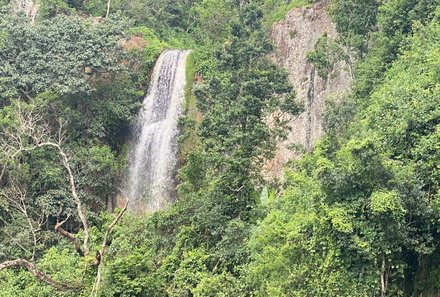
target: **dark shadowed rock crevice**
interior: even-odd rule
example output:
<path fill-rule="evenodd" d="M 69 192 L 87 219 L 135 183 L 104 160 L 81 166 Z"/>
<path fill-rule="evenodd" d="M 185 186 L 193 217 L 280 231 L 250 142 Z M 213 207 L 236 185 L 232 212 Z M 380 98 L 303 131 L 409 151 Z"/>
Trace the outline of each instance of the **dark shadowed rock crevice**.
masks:
<path fill-rule="evenodd" d="M 350 65 L 344 61 L 339 61 L 334 64 L 328 76 L 324 78 L 319 76 L 313 65 L 307 61 L 307 54 L 313 51 L 318 40 L 325 35 L 330 40 L 336 40 L 338 36 L 335 26 L 327 12 L 328 5 L 320 3 L 307 8 L 296 8 L 288 12 L 285 19 L 275 24 L 272 29 L 271 35 L 275 48 L 272 58 L 275 63 L 288 71 L 290 80 L 297 94 L 297 99 L 304 105 L 304 112 L 292 120 L 289 125 L 291 129 L 286 140 L 277 144 L 277 149 L 274 158 L 266 163 L 265 174 L 268 178 L 281 177 L 283 173 L 283 167 L 290 159 L 299 157 L 300 153 L 294 151 L 290 147 L 299 145 L 306 150 L 311 150 L 316 142 L 323 134 L 323 129 L 322 125 L 325 101 L 331 97 L 338 101 L 346 94 L 350 92 L 352 80 Z"/>

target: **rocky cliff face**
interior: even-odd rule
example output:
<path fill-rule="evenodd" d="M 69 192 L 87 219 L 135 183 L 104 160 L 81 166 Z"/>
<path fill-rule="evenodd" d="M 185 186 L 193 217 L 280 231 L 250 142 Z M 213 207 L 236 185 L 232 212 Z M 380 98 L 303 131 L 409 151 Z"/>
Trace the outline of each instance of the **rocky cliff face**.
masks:
<path fill-rule="evenodd" d="M 29 17 L 32 22 L 34 21 L 39 9 L 39 5 L 38 0 L 13 0 L 12 3 L 12 9 L 17 12 L 20 11 L 24 13 Z"/>
<path fill-rule="evenodd" d="M 336 99 L 340 98 L 350 90 L 352 77 L 349 65 L 345 61 L 340 61 L 334 64 L 333 68 L 327 78 L 321 78 L 318 74 L 313 65 L 307 62 L 307 53 L 314 51 L 317 40 L 326 34 L 329 39 L 333 40 L 337 38 L 336 28 L 328 14 L 326 5 L 321 3 L 308 8 L 297 8 L 290 11 L 283 20 L 275 24 L 272 29 L 272 39 L 276 48 L 272 58 L 280 66 L 287 70 L 291 81 L 297 93 L 297 99 L 303 103 L 305 111 L 290 123 L 291 130 L 286 141 L 278 144 L 275 157 L 266 164 L 266 168 L 268 177 L 282 177 L 283 167 L 289 159 L 299 157 L 299 153 L 289 149 L 294 145 L 300 145 L 306 150 L 311 150 L 314 144 L 323 134 L 322 124 L 325 100 L 331 97 Z"/>

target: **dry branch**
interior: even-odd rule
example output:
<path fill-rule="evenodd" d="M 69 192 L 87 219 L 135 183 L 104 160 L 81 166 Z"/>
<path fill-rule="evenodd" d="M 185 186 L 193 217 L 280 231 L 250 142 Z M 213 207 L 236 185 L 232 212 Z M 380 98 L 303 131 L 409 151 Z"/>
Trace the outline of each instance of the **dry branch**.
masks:
<path fill-rule="evenodd" d="M 15 260 L 6 261 L 2 263 L 0 263 L 0 271 L 7 268 L 12 267 L 21 267 L 25 268 L 33 275 L 40 280 L 61 291 L 76 290 L 80 287 L 76 287 L 65 284 L 54 280 L 46 274 L 40 271 L 34 264 L 23 259 L 17 259 Z"/>
<path fill-rule="evenodd" d="M 54 228 L 54 229 L 69 240 L 74 246 L 76 251 L 80 256 L 84 256 L 84 252 L 82 251 L 80 241 L 75 236 L 75 235 L 63 229 L 62 226 L 70 217 L 70 214 L 69 214 L 66 219 L 62 221 L 57 223 Z"/>
<path fill-rule="evenodd" d="M 57 133 L 52 133 L 48 124 L 43 121 L 43 116 L 36 109 L 33 105 L 26 109 L 22 109 L 21 104 L 17 102 L 17 111 L 15 119 L 16 123 L 11 129 L 4 130 L 0 136 L 0 146 L 5 155 L 9 160 L 13 160 L 20 154 L 40 148 L 48 147 L 49 148 L 56 149 L 67 172 L 71 193 L 74 201 L 77 207 L 77 211 L 84 230 L 84 237 L 82 250 L 85 256 L 89 254 L 89 229 L 87 219 L 81 201 L 78 196 L 74 177 L 67 154 L 63 151 L 62 143 L 65 139 L 63 128 L 63 122 L 59 121 L 59 128 Z M 5 165 L 1 171 L 0 178 L 3 178 L 6 167 Z M 54 142 L 50 140 L 55 139 Z"/>
<path fill-rule="evenodd" d="M 114 226 L 116 225 L 128 208 L 129 199 L 126 199 L 126 202 L 123 208 L 108 227 L 104 236 L 100 251 L 97 251 L 95 260 L 94 265 L 97 266 L 97 273 L 93 286 L 92 291 L 90 296 L 93 297 L 98 295 L 99 288 L 101 279 L 101 269 L 105 252 L 107 245 L 108 237 Z"/>
<path fill-rule="evenodd" d="M 89 240 L 89 226 L 84 208 L 77 192 L 74 176 L 69 159 L 62 146 L 65 139 L 62 122 L 60 122 L 58 133 L 52 133 L 49 125 L 45 123 L 41 114 L 34 105 L 22 109 L 20 103 L 17 103 L 17 112 L 14 119 L 15 123 L 8 129 L 0 131 L 0 147 L 5 163 L 0 170 L 0 182 L 5 177 L 8 161 L 14 160 L 23 153 L 42 148 L 48 148 L 56 150 L 66 171 L 69 182 L 70 190 L 73 199 L 76 205 L 77 212 L 83 228 L 84 238 L 81 245 L 81 241 L 73 234 L 61 228 L 69 220 L 70 214 L 62 222 L 58 221 L 54 228 L 58 232 L 69 240 L 75 246 L 75 250 L 82 256 L 86 256 L 90 253 Z M 23 259 L 17 259 L 0 263 L 0 270 L 15 266 L 24 267 L 36 277 L 57 289 L 65 291 L 75 289 L 79 289 L 79 287 L 74 287 L 55 281 L 43 272 L 39 271 L 33 263 Z M 96 254 L 95 264 L 98 269 L 92 293 L 97 293 L 100 283 L 100 270 L 103 263 L 103 259 L 108 243 L 108 238 L 112 230 L 122 217 L 127 210 L 128 206 L 128 199 L 124 207 L 107 228 L 100 248 Z M 27 215 L 27 211 L 25 207 L 18 202 L 16 206 L 23 214 Z M 33 232 L 34 244 L 36 241 L 36 237 L 35 232 L 41 227 L 37 226 Z M 32 221 L 28 225 L 32 227 Z"/>
<path fill-rule="evenodd" d="M 97 253 L 96 258 L 94 263 L 96 266 L 100 265 L 102 259 L 105 253 L 105 250 L 107 246 L 108 242 L 108 237 L 111 232 L 113 228 L 118 222 L 121 218 L 128 208 L 129 199 L 126 199 L 126 202 L 123 208 L 108 227 L 104 236 L 101 248 Z"/>
<path fill-rule="evenodd" d="M 41 213 L 38 220 L 34 220 L 28 211 L 28 207 L 26 203 L 26 190 L 21 187 L 16 180 L 12 180 L 11 185 L 8 187 L 0 191 L 0 196 L 7 201 L 9 205 L 17 211 L 26 221 L 29 228 L 28 228 L 31 234 L 33 246 L 32 247 L 32 251 L 29 251 L 19 244 L 17 243 L 24 251 L 31 253 L 31 260 L 33 261 L 35 258 L 37 243 L 39 239 L 36 232 L 40 231 L 45 221 L 45 215 L 44 211 Z"/>
<path fill-rule="evenodd" d="M 106 15 L 105 18 L 107 19 L 109 16 L 111 1 L 112 0 L 108 0 L 107 5 Z"/>

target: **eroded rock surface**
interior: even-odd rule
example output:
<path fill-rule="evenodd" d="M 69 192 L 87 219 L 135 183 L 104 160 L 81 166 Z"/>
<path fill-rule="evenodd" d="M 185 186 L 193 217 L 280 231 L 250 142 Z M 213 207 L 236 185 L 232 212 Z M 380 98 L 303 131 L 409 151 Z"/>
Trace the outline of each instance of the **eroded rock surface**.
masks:
<path fill-rule="evenodd" d="M 313 65 L 307 62 L 307 53 L 313 51 L 319 38 L 326 34 L 328 38 L 333 40 L 337 38 L 336 28 L 327 12 L 327 6 L 321 3 L 308 8 L 297 8 L 290 11 L 283 20 L 275 24 L 272 29 L 272 39 L 276 48 L 273 59 L 278 65 L 286 69 L 297 93 L 297 100 L 303 102 L 305 111 L 290 123 L 291 130 L 286 141 L 278 144 L 275 157 L 266 164 L 266 176 L 270 178 L 277 177 L 282 177 L 284 165 L 291 159 L 301 155 L 291 149 L 292 145 L 300 145 L 306 150 L 311 150 L 316 141 L 323 135 L 322 125 L 325 99 L 332 97 L 337 100 L 350 91 L 352 80 L 351 70 L 347 62 L 341 61 L 336 63 L 327 78 L 321 78 L 318 74 Z"/>
<path fill-rule="evenodd" d="M 17 12 L 20 11 L 27 15 L 33 23 L 37 15 L 39 9 L 39 5 L 38 0 L 13 0 L 12 3 L 12 9 Z"/>

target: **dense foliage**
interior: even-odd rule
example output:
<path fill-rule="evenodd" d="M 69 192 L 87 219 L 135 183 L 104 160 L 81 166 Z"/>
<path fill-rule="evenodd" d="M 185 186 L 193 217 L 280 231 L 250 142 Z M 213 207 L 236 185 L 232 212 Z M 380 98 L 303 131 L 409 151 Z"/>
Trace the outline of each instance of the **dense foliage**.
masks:
<path fill-rule="evenodd" d="M 439 78 L 437 68 L 439 62 L 438 45 L 440 34 L 438 23 L 434 20 L 430 25 L 418 28 L 414 35 L 408 39 L 408 44 L 385 76 L 384 82 L 372 93 L 368 106 L 357 114 L 353 122 L 342 135 L 329 134 L 316 148 L 314 152 L 302 160 L 289 173 L 287 189 L 279 201 L 274 202 L 268 215 L 263 221 L 250 242 L 256 257 L 250 267 L 252 274 L 263 283 L 262 291 L 271 294 L 302 296 L 309 294 L 313 296 L 376 296 L 380 294 L 380 280 L 384 279 L 383 296 L 419 295 L 426 288 L 436 288 L 439 280 L 435 277 L 421 281 L 427 274 L 438 275 L 436 270 L 423 271 L 422 267 L 434 259 L 437 252 L 439 224 L 438 189 L 439 140 L 438 135 Z"/>
<path fill-rule="evenodd" d="M 326 134 L 313 151 L 288 164 L 284 182 L 262 180 L 261 165 L 273 155 L 277 141 L 284 138 L 286 120 L 302 111 L 286 74 L 268 59 L 272 50 L 267 27 L 292 7 L 318 1 L 257 0 L 253 1 L 217 0 L 172 1 L 160 0 L 41 0 L 40 14 L 33 24 L 24 16 L 3 9 L 0 14 L 0 262 L 19 258 L 28 260 L 55 281 L 71 285 L 61 291 L 40 281 L 24 268 L 0 269 L 0 296 L 436 296 L 440 289 L 440 224 L 439 166 L 440 162 L 440 32 L 439 0 L 391 0 L 387 1 L 331 0 L 328 7 L 341 37 L 336 43 L 323 35 L 307 58 L 325 79 L 339 60 L 357 59 L 353 94 L 341 101 L 328 103 L 324 121 Z M 124 170 L 127 136 L 156 57 L 165 47 L 193 48 L 188 64 L 185 115 L 180 121 L 182 150 L 177 202 L 165 210 L 144 217 L 126 213 L 111 233 L 102 267 L 93 264 L 95 254 L 114 215 L 105 211 L 106 200 L 116 195 Z M 59 233 L 56 225 L 65 219 L 64 228 L 82 242 L 87 236 L 68 176 L 70 168 L 88 219 L 91 256 Z M 273 123 L 267 124 L 269 114 Z"/>

